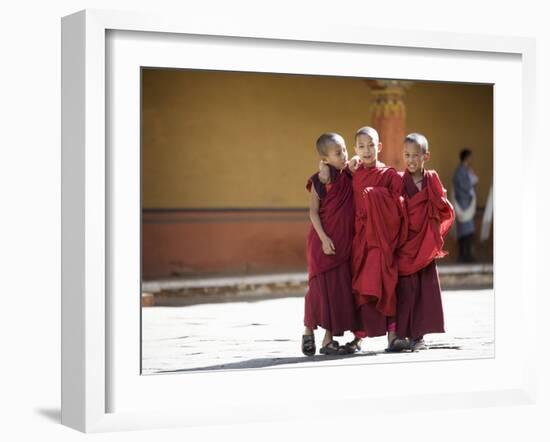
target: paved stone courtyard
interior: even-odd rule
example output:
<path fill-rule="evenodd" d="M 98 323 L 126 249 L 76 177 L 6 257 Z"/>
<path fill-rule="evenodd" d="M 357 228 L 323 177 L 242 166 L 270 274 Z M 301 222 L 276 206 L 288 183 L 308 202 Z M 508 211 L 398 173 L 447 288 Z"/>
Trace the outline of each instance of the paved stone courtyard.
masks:
<path fill-rule="evenodd" d="M 301 341 L 303 313 L 303 295 L 263 299 L 244 302 L 224 302 L 177 307 L 150 307 L 142 309 L 142 356 L 142 374 L 149 374 L 204 370 L 225 370 L 255 368 L 276 368 L 304 366 L 363 364 L 414 361 L 427 361 L 457 359 L 489 358 L 494 356 L 494 293 L 492 289 L 478 290 L 443 291 L 446 333 L 427 335 L 425 339 L 429 349 L 424 351 L 393 354 L 384 352 L 387 341 L 385 337 L 364 340 L 362 352 L 349 356 L 326 356 L 318 354 L 310 359 L 301 353 Z M 319 328 L 316 332 L 317 347 L 319 349 L 324 331 Z M 342 337 L 335 338 L 341 343 L 351 340 L 353 334 L 347 333 Z"/>

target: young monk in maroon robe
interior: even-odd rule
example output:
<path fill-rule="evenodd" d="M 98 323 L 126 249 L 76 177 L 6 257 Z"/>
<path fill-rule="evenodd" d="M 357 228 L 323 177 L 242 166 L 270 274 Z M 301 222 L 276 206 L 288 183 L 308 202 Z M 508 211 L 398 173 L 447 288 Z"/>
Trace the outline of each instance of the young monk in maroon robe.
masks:
<path fill-rule="evenodd" d="M 435 170 L 424 170 L 424 164 L 429 158 L 428 141 L 422 134 L 412 133 L 404 139 L 404 157 L 406 169 L 403 173 L 403 196 L 405 197 L 408 217 L 408 227 L 407 240 L 397 251 L 399 278 L 397 289 L 397 336 L 411 339 L 411 349 L 415 351 L 426 348 L 423 336 L 429 333 L 444 333 L 444 322 L 439 279 L 434 259 L 446 256 L 447 252 L 442 249 L 445 236 L 451 227 L 454 219 L 454 209 L 446 197 L 446 192 Z"/>
<path fill-rule="evenodd" d="M 352 251 L 352 286 L 359 318 L 359 327 L 354 330 L 355 339 L 341 348 L 341 353 L 352 353 L 361 349 L 361 340 L 366 337 L 372 337 L 388 335 L 388 351 L 401 351 L 409 345 L 405 340 L 397 338 L 395 321 L 396 309 L 396 289 L 398 274 L 395 253 L 398 246 L 405 240 L 406 229 L 406 221 L 402 198 L 402 180 L 395 168 L 387 167 L 378 160 L 378 154 L 382 148 L 377 131 L 370 127 L 363 127 L 357 131 L 355 149 L 358 159 L 359 166 L 354 172 L 352 181 L 355 206 L 355 230 Z"/>
<path fill-rule="evenodd" d="M 302 337 L 302 352 L 308 356 L 313 356 L 316 350 L 313 330 L 320 326 L 325 329 L 325 335 L 320 350 L 321 354 L 338 354 L 340 344 L 332 338 L 343 335 L 345 331 L 356 329 L 355 305 L 352 294 L 350 261 L 354 224 L 354 207 L 351 175 L 346 167 L 347 153 L 343 137 L 334 133 L 327 133 L 320 136 L 316 144 L 319 155 L 328 166 L 330 174 L 329 184 L 321 184 L 317 173 L 310 178 L 306 188 L 311 192 L 310 203 L 310 217 L 312 224 L 307 240 L 307 255 L 309 279 L 308 291 L 305 297 L 304 333 Z"/>

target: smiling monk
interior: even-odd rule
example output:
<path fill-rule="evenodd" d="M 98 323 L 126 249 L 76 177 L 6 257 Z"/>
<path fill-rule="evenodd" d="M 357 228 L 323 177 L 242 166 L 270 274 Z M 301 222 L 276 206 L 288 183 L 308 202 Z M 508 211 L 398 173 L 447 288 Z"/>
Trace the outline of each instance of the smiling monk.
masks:
<path fill-rule="evenodd" d="M 388 335 L 388 351 L 402 351 L 408 344 L 396 336 L 396 288 L 398 276 L 397 262 L 395 254 L 396 248 L 406 239 L 406 216 L 401 195 L 402 191 L 402 179 L 394 168 L 386 166 L 378 160 L 378 155 L 382 148 L 377 131 L 369 126 L 358 129 L 355 138 L 355 149 L 358 166 L 354 172 L 352 182 L 355 206 L 355 231 L 352 248 L 352 286 L 360 323 L 359 330 L 354 331 L 355 339 L 345 345 L 344 350 L 348 353 L 359 351 L 362 338 Z"/>
<path fill-rule="evenodd" d="M 435 170 L 426 170 L 423 165 L 430 157 L 427 140 L 422 134 L 412 133 L 405 138 L 403 152 L 406 168 L 402 175 L 403 179 L 403 194 L 406 203 L 408 219 L 407 240 L 397 250 L 399 277 L 397 289 L 397 335 L 401 338 L 410 338 L 413 351 L 425 349 L 424 335 L 431 333 L 444 333 L 444 323 L 440 284 L 435 262 L 435 258 L 442 258 L 448 254 L 443 249 L 444 238 L 451 227 L 454 219 L 454 209 L 446 196 L 446 192 Z"/>

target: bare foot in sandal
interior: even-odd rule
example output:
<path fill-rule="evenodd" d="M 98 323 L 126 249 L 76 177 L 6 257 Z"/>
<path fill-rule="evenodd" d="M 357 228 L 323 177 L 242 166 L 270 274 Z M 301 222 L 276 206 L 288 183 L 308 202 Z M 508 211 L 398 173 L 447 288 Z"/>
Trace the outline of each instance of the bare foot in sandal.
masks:
<path fill-rule="evenodd" d="M 340 350 L 340 354 L 352 354 L 357 352 L 361 350 L 361 346 L 362 338 L 355 337 L 353 340 L 340 347 L 339 352 Z"/>
<path fill-rule="evenodd" d="M 407 338 L 400 338 L 393 332 L 388 332 L 388 348 L 385 349 L 386 352 L 400 352 L 404 350 L 410 350 L 410 344 Z"/>
<path fill-rule="evenodd" d="M 336 355 L 340 354 L 339 351 L 340 346 L 338 342 L 334 340 L 333 340 L 324 345 L 321 349 L 320 347 L 320 352 L 321 354 L 330 355 Z"/>
<path fill-rule="evenodd" d="M 321 354 L 329 355 L 333 355 L 338 354 L 339 344 L 338 342 L 333 339 L 333 336 L 331 331 L 327 330 L 326 329 L 325 334 L 320 351 Z"/>

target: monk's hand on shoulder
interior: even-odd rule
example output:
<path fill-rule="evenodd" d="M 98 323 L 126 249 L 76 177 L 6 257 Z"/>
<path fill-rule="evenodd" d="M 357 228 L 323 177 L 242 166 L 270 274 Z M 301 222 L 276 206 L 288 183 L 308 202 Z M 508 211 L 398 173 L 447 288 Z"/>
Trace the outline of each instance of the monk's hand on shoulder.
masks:
<path fill-rule="evenodd" d="M 356 155 L 350 159 L 348 163 L 349 170 L 353 173 L 356 171 L 361 163 L 361 159 L 360 158 L 358 155 Z"/>
<path fill-rule="evenodd" d="M 330 171 L 328 166 L 326 162 L 322 160 L 321 160 L 319 164 L 319 180 L 324 184 L 328 183 L 330 180 Z"/>
<path fill-rule="evenodd" d="M 327 236 L 325 236 L 325 237 L 321 239 L 322 243 L 323 252 L 327 255 L 334 255 L 335 253 L 335 247 L 331 239 Z"/>

